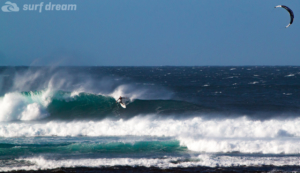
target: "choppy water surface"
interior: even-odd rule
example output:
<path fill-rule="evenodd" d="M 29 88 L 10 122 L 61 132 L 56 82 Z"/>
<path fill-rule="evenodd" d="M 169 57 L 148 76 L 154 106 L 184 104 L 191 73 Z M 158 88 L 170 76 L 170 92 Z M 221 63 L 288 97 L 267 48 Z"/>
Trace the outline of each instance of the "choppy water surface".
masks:
<path fill-rule="evenodd" d="M 57 68 L 35 67 L 0 67 L 0 171 L 52 169 L 58 168 L 87 167 L 137 166 L 163 168 L 210 167 L 224 167 L 253 166 L 257 167 L 268 165 L 277 169 L 285 166 L 292 170 L 300 165 L 300 116 L 299 112 L 300 100 L 300 67 L 247 67 L 61 67 Z M 127 108 L 123 109 L 116 101 L 119 96 L 129 97 L 126 101 Z"/>

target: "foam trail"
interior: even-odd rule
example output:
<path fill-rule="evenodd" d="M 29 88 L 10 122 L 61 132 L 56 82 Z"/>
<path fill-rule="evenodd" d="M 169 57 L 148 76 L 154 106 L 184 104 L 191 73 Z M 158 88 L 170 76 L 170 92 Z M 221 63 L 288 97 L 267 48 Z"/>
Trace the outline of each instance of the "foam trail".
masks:
<path fill-rule="evenodd" d="M 198 159 L 193 161 L 177 162 L 183 159 L 179 157 L 160 159 L 132 158 L 116 158 L 110 159 L 106 158 L 96 159 L 74 159 L 58 160 L 46 159 L 42 157 L 37 157 L 22 159 L 16 159 L 19 161 L 26 161 L 35 164 L 30 166 L 10 167 L 1 167 L 0 171 L 27 170 L 39 170 L 52 169 L 64 167 L 90 167 L 113 166 L 138 166 L 166 168 L 189 167 L 206 166 L 211 167 L 215 167 L 219 166 L 223 167 L 240 166 L 258 166 L 258 167 L 266 165 L 281 166 L 291 166 L 300 165 L 299 157 L 284 157 L 279 159 L 278 157 L 245 157 L 223 156 L 218 156 L 202 154 L 197 157 Z"/>
<path fill-rule="evenodd" d="M 190 150 L 201 152 L 231 152 L 254 153 L 270 153 L 277 154 L 281 153 L 292 154 L 300 154 L 300 118 L 285 120 L 278 120 L 260 121 L 250 120 L 246 118 L 230 119 L 207 120 L 200 118 L 192 118 L 183 120 L 165 119 L 160 119 L 153 116 L 143 117 L 145 116 L 138 116 L 126 121 L 122 120 L 115 121 L 107 119 L 100 121 L 80 121 L 64 122 L 52 121 L 45 123 L 13 123 L 7 124 L 3 122 L 0 126 L 0 137 L 20 137 L 25 136 L 29 137 L 42 136 L 119 136 L 146 136 L 173 137 L 179 140 L 182 145 L 186 146 Z"/>
<path fill-rule="evenodd" d="M 246 153 L 250 153 L 277 154 L 300 154 L 300 139 L 256 139 L 258 138 L 252 139 L 232 139 L 212 138 L 196 139 L 186 138 L 182 137 L 184 138 L 179 138 L 181 142 L 181 145 L 187 146 L 188 150 L 210 153 L 221 152 L 226 153 L 235 152 Z"/>

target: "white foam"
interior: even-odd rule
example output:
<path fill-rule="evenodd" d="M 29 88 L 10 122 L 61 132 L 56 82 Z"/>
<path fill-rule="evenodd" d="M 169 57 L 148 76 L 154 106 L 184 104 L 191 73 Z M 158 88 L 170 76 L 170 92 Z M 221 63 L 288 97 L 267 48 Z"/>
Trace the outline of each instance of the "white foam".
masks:
<path fill-rule="evenodd" d="M 148 100 L 157 99 L 170 99 L 172 94 L 172 93 L 162 88 L 158 91 L 158 90 L 156 91 L 150 90 L 146 88 L 137 88 L 132 85 L 128 84 L 124 84 L 119 86 L 112 92 L 108 94 L 102 93 L 100 92 L 99 94 L 113 97 L 114 98 L 117 100 L 120 96 L 125 97 L 126 97 L 131 101 L 135 100 L 136 99 L 144 99 Z"/>
<path fill-rule="evenodd" d="M 71 167 L 92 167 L 115 166 L 143 166 L 147 167 L 170 168 L 174 168 L 179 167 L 183 168 L 200 166 L 215 167 L 219 166 L 223 167 L 240 166 L 261 166 L 265 165 L 282 166 L 296 166 L 300 165 L 300 157 L 256 157 L 238 156 L 240 157 L 232 156 L 219 156 L 204 154 L 202 154 L 195 158 L 198 160 L 179 162 L 175 162 L 180 160 L 184 160 L 184 158 L 177 157 L 160 159 L 138 158 L 111 158 L 89 159 L 72 159 L 60 160 L 46 159 L 42 157 L 37 157 L 22 159 L 16 159 L 22 161 L 28 161 L 34 164 L 30 166 L 12 167 L 1 167 L 0 171 L 27 170 L 39 170 L 52 169 L 64 167 L 70 168 Z"/>
<path fill-rule="evenodd" d="M 79 95 L 80 93 L 84 93 L 85 89 L 84 91 L 84 88 L 80 88 L 78 89 L 77 89 L 71 92 L 70 97 L 80 96 Z"/>
<path fill-rule="evenodd" d="M 290 74 L 288 75 L 284 76 L 286 77 L 292 77 L 296 75 L 294 74 Z"/>
<path fill-rule="evenodd" d="M 15 92 L 5 94 L 4 96 L 0 98 L 0 121 L 24 120 L 35 120 L 43 118 L 49 115 L 46 110 L 47 105 L 50 103 L 49 97 L 50 91 L 43 91 L 40 93 L 36 94 L 32 92 L 31 92 L 29 96 L 22 95 L 21 93 Z"/>
<path fill-rule="evenodd" d="M 31 103 L 33 104 L 28 104 L 24 111 L 23 111 L 21 115 L 22 115 L 20 120 L 24 120 L 26 121 L 31 120 L 35 120 L 42 119 L 50 115 L 40 107 L 42 106 L 36 103 Z"/>
<path fill-rule="evenodd" d="M 260 82 L 257 81 L 253 81 L 255 82 L 251 82 L 248 84 L 256 84 Z"/>
<path fill-rule="evenodd" d="M 296 166 L 300 165 L 300 157 L 294 156 L 296 157 L 275 157 L 277 156 L 271 157 L 261 157 L 241 156 L 217 156 L 210 154 L 202 154 L 197 157 L 201 160 L 197 163 L 201 166 L 215 167 L 219 166 L 223 167 L 242 166 L 262 166 L 266 165 L 281 166 Z"/>
<path fill-rule="evenodd" d="M 39 136 L 146 136 L 173 137 L 179 140 L 182 145 L 186 146 L 190 150 L 202 152 L 229 152 L 258 153 L 273 153 L 300 154 L 300 118 L 296 118 L 287 120 L 269 120 L 265 121 L 251 120 L 246 118 L 226 119 L 218 119 L 208 120 L 200 118 L 192 118 L 183 120 L 169 119 L 160 119 L 153 116 L 138 116 L 126 121 L 122 120 L 115 121 L 107 119 L 100 121 L 84 121 L 62 122 L 57 121 L 33 123 L 26 122 L 0 123 L 0 137 L 21 137 L 26 136 L 30 137 Z"/>
<path fill-rule="evenodd" d="M 283 153 L 288 154 L 300 154 L 300 139 L 293 140 L 295 139 L 241 139 L 211 138 L 197 139 L 181 137 L 183 138 L 180 138 L 181 144 L 187 146 L 188 149 L 194 151 L 207 152 L 205 153 L 223 152 L 225 153 L 230 152 L 253 153 L 259 153 L 268 154 L 270 153 L 275 154 L 279 154 Z"/>

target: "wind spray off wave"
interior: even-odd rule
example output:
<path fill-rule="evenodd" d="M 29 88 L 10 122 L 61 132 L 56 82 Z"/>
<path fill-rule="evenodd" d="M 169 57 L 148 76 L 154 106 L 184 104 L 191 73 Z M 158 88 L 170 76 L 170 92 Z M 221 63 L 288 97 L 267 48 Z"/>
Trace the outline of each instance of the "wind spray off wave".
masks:
<path fill-rule="evenodd" d="M 171 92 L 150 90 L 144 87 L 138 88 L 128 82 L 116 81 L 108 77 L 102 76 L 97 80 L 83 74 L 78 74 L 76 77 L 71 75 L 66 71 L 56 71 L 50 68 L 51 69 L 46 69 L 30 70 L 12 75 L 11 81 L 6 83 L 12 83 L 11 87 L 6 90 L 0 100 L 0 105 L 2 109 L 0 111 L 0 121 L 9 121 L 20 120 L 24 121 L 48 118 L 74 119 L 83 117 L 102 118 L 109 114 L 115 115 L 116 108 L 115 99 L 121 95 L 129 97 L 132 103 L 135 99 L 153 99 L 170 98 Z"/>
<path fill-rule="evenodd" d="M 76 170 L 80 167 L 103 167 L 128 166 L 140 169 L 181 168 L 190 167 L 217 170 L 219 166 L 230 171 L 234 169 L 271 171 L 278 168 L 288 167 L 294 170 L 300 165 L 300 114 L 299 67 L 145 67 L 141 68 L 129 67 L 85 67 L 75 68 L 50 68 L 6 69 L 0 76 L 0 139 L 0 171 L 25 170 L 39 170 L 69 167 Z M 126 109 L 120 108 L 115 99 L 121 96 L 130 98 Z"/>

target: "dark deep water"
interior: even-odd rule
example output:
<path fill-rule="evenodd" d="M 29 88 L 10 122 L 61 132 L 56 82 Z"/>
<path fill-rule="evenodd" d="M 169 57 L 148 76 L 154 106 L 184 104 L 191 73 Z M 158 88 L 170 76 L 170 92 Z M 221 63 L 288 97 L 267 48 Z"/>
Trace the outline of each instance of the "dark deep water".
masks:
<path fill-rule="evenodd" d="M 220 167 L 225 171 L 268 171 L 277 170 L 290 171 L 299 170 L 300 160 L 300 116 L 299 112 L 300 100 L 300 67 L 287 66 L 201 67 L 171 67 L 164 67 L 0 67 L 0 171 L 62 169 L 79 169 L 88 168 L 92 171 L 115 171 L 114 167 L 126 171 L 150 171 L 164 169 L 182 171 L 221 171 L 216 168 Z M 126 102 L 127 108 L 123 109 L 115 100 L 120 96 L 127 97 Z"/>

